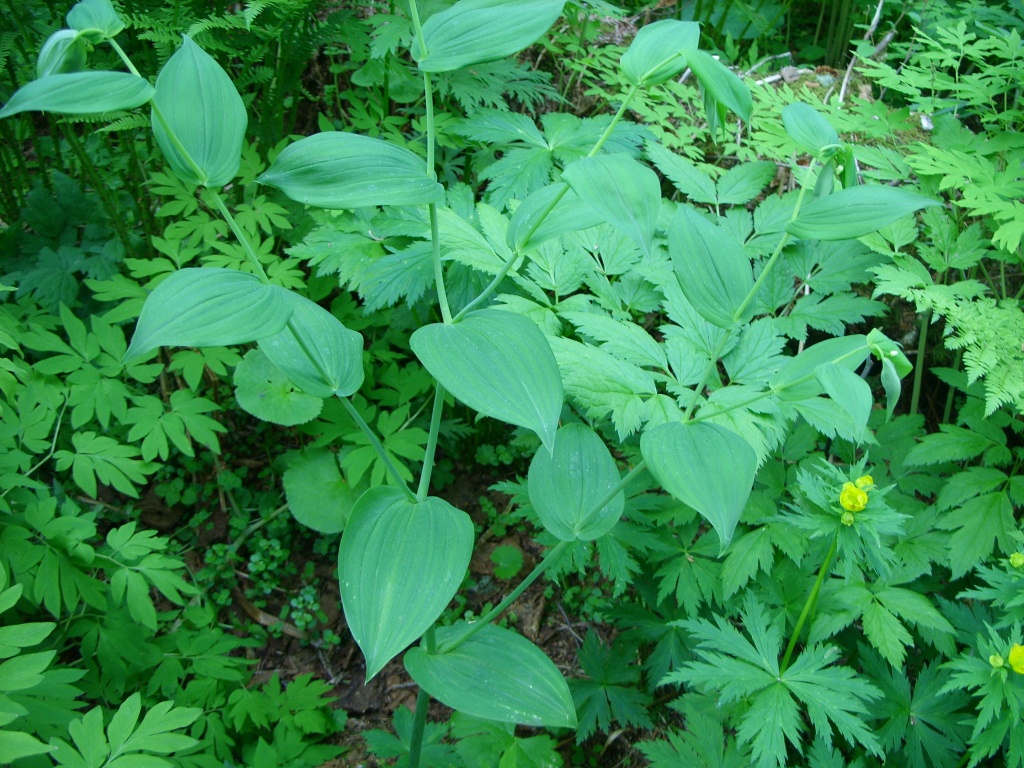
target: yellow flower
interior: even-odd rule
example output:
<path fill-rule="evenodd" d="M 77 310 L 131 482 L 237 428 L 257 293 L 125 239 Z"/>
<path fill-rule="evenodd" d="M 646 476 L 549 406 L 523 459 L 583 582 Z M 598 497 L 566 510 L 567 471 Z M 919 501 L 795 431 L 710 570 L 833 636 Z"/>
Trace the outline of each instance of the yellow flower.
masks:
<path fill-rule="evenodd" d="M 1008 655 L 1008 662 L 1011 668 L 1018 674 L 1024 674 L 1024 645 L 1014 644 L 1011 648 Z"/>
<path fill-rule="evenodd" d="M 1014 568 L 1019 569 L 1024 569 L 1024 553 L 1019 552 L 1015 552 L 1010 555 L 1009 560 L 1010 565 Z"/>
<path fill-rule="evenodd" d="M 860 489 L 864 489 L 871 490 L 874 486 L 874 482 L 872 476 L 868 475 L 864 475 L 856 479 L 855 486 Z"/>
<path fill-rule="evenodd" d="M 863 489 L 858 487 L 853 483 L 847 482 L 844 485 L 840 495 L 840 503 L 843 508 L 851 512 L 858 512 L 863 510 L 866 506 L 868 498 L 867 494 Z"/>

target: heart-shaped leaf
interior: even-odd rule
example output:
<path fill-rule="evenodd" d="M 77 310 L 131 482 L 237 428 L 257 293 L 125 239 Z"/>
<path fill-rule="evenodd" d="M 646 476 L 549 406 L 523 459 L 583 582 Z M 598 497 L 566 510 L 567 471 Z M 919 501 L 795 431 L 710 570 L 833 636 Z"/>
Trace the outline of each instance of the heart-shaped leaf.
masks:
<path fill-rule="evenodd" d="M 523 316 L 496 309 L 485 309 L 470 313 L 455 324 L 433 324 L 421 327 L 411 335 L 411 347 L 428 371 L 455 397 L 481 414 L 534 430 L 551 451 L 564 397 L 561 379 L 556 361 L 547 340 L 535 323 Z"/>
<path fill-rule="evenodd" d="M 239 405 L 247 412 L 262 420 L 285 426 L 293 426 L 311 421 L 321 412 L 323 400 L 300 391 L 295 386 L 259 349 L 248 351 L 234 371 L 235 395 Z"/>
<path fill-rule="evenodd" d="M 753 313 L 750 304 L 741 317 L 736 315 L 754 284 L 750 259 L 742 245 L 724 230 L 711 222 L 691 207 L 683 205 L 679 207 L 669 226 L 669 253 L 684 295 L 698 313 L 712 324 L 722 328 L 731 328 L 750 319 Z"/>
<path fill-rule="evenodd" d="M 648 87 L 662 83 L 682 72 L 688 64 L 682 51 L 696 49 L 699 43 L 700 29 L 697 23 L 667 19 L 643 26 L 638 32 L 620 61 L 620 67 L 629 83 Z"/>
<path fill-rule="evenodd" d="M 338 533 L 343 530 L 357 499 L 353 490 L 341 475 L 336 454 L 329 450 L 322 448 L 300 452 L 290 452 L 287 457 L 289 465 L 281 477 L 289 508 L 294 518 L 303 525 L 324 534 Z"/>
<path fill-rule="evenodd" d="M 575 728 L 577 721 L 573 700 L 564 677 L 551 660 L 536 646 L 515 632 L 489 624 L 450 651 L 429 654 L 421 647 L 414 647 L 405 654 L 404 663 L 411 677 L 428 693 L 451 708 L 477 718 L 535 726 Z M 436 634 L 439 649 L 456 640 L 468 630 L 465 624 L 439 629 Z"/>
<path fill-rule="evenodd" d="M 152 120 L 152 126 L 157 143 L 175 174 L 187 183 L 216 188 L 229 183 L 238 172 L 247 117 L 243 103 L 230 78 L 220 65 L 187 36 L 183 36 L 182 46 L 167 62 L 157 79 Z"/>
<path fill-rule="evenodd" d="M 56 31 L 49 37 L 40 51 L 37 61 L 37 79 L 55 74 L 80 72 L 84 69 L 87 61 L 88 45 L 86 38 L 77 31 L 66 29 Z"/>
<path fill-rule="evenodd" d="M 267 171 L 258 177 L 257 182 L 278 188 L 297 202 L 328 209 L 347 209 L 380 205 L 417 205 L 437 202 L 443 198 L 443 187 L 428 175 L 425 161 L 409 150 L 386 141 L 347 132 L 322 132 L 292 143 L 281 152 Z"/>
<path fill-rule="evenodd" d="M 413 45 L 413 54 L 421 70 L 427 72 L 444 72 L 509 56 L 529 46 L 548 30 L 561 13 L 565 0 L 460 0 L 452 6 L 429 17 L 423 25 L 423 38 L 427 53 L 421 57 L 418 45 Z"/>
<path fill-rule="evenodd" d="M 32 81 L 16 91 L 0 111 L 0 119 L 25 111 L 39 111 L 63 114 L 95 114 L 135 108 L 145 103 L 154 95 L 154 89 L 144 78 L 124 72 L 83 71 L 48 75 Z"/>
<path fill-rule="evenodd" d="M 144 354 L 161 346 L 222 346 L 250 342 L 276 334 L 284 328 L 295 306 L 287 290 L 277 286 L 266 285 L 253 275 L 230 269 L 216 268 L 185 268 L 171 274 L 153 290 L 144 305 L 130 346 L 125 356 L 126 361 Z"/>
<path fill-rule="evenodd" d="M 840 190 L 830 195 L 813 200 L 801 209 L 796 219 L 787 225 L 786 230 L 795 237 L 830 241 L 856 238 L 873 232 L 907 215 L 923 208 L 940 205 L 938 201 L 927 198 L 902 188 L 879 185 L 862 185 Z"/>
<path fill-rule="evenodd" d="M 757 467 L 756 454 L 747 442 L 737 434 L 716 424 L 669 422 L 645 431 L 641 437 L 641 452 L 649 470 L 662 487 L 672 496 L 697 510 L 715 529 L 720 537 L 722 551 L 728 546 L 751 491 Z"/>
<path fill-rule="evenodd" d="M 799 149 L 814 156 L 821 156 L 824 147 L 833 147 L 839 143 L 839 138 L 837 132 L 821 113 L 810 105 L 802 102 L 797 102 L 786 106 L 782 110 L 783 125 L 787 133 L 794 141 Z"/>
<path fill-rule="evenodd" d="M 531 462 L 528 478 L 529 497 L 544 527 L 561 541 L 594 540 L 611 530 L 621 515 L 624 507 L 624 495 L 620 492 L 599 509 L 595 508 L 620 481 L 620 475 L 613 459 L 603 440 L 591 428 L 576 423 L 565 425 L 556 432 L 554 452 L 538 451 Z"/>
<path fill-rule="evenodd" d="M 323 398 L 337 395 L 346 396 L 358 391 L 364 377 L 362 358 L 363 340 L 360 334 L 347 328 L 332 314 L 310 300 L 290 292 L 288 298 L 292 305 L 293 311 L 285 328 L 271 336 L 259 339 L 260 348 L 268 357 L 295 385 L 308 394 Z"/>
<path fill-rule="evenodd" d="M 644 253 L 650 253 L 655 228 L 661 203 L 660 183 L 654 171 L 624 153 L 583 158 L 568 165 L 561 176 L 583 200 L 608 223 L 637 243 Z"/>
<path fill-rule="evenodd" d="M 112 38 L 125 28 L 125 24 L 114 8 L 110 0 L 81 0 L 67 13 L 67 24 L 72 29 L 89 34 L 90 42 L 97 43 L 106 38 Z"/>
<path fill-rule="evenodd" d="M 469 564 L 474 541 L 473 525 L 468 515 L 440 499 L 431 497 L 422 502 L 412 502 L 399 488 L 379 486 L 367 491 L 357 502 L 344 532 L 339 550 L 339 584 L 347 623 L 366 660 L 366 680 L 372 678 L 397 654 L 423 634 L 443 612 L 461 584 Z"/>

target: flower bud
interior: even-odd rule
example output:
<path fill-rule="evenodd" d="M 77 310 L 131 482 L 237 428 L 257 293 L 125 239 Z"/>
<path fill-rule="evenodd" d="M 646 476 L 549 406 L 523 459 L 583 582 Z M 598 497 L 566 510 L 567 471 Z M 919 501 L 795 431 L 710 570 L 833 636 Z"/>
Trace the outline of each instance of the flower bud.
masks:
<path fill-rule="evenodd" d="M 851 526 L 855 519 L 853 513 L 849 511 L 845 511 L 841 517 L 841 522 L 847 526 Z"/>
<path fill-rule="evenodd" d="M 1020 552 L 1015 552 L 1010 555 L 1009 560 L 1010 565 L 1014 568 L 1019 569 L 1024 569 L 1024 553 Z"/>
<path fill-rule="evenodd" d="M 863 510 L 867 504 L 868 496 L 866 492 L 862 489 L 857 487 L 854 483 L 846 482 L 840 494 L 840 503 L 842 507 L 850 512 L 858 512 Z"/>
<path fill-rule="evenodd" d="M 995 669 L 1001 669 L 1004 665 L 1004 660 L 1002 656 L 998 654 L 993 654 L 989 656 L 989 662 L 991 666 Z"/>
<path fill-rule="evenodd" d="M 1018 644 L 1014 644 L 1011 648 L 1008 655 L 1008 661 L 1010 666 L 1016 673 L 1024 675 L 1024 645 Z"/>
<path fill-rule="evenodd" d="M 51 35 L 44 45 L 39 54 L 37 62 L 37 77 L 41 78 L 50 75 L 82 71 L 86 66 L 87 43 L 77 31 L 66 29 L 62 29 Z"/>

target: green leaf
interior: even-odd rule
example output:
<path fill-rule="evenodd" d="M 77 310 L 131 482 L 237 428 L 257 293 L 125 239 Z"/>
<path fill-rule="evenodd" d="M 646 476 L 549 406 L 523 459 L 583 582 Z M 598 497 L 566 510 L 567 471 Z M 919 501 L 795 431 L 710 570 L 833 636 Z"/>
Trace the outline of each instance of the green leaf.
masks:
<path fill-rule="evenodd" d="M 821 157 L 824 147 L 832 147 L 840 142 L 837 133 L 830 123 L 822 116 L 818 110 L 808 104 L 801 102 L 797 102 L 786 106 L 782 110 L 783 126 L 800 150 L 816 157 Z"/>
<path fill-rule="evenodd" d="M 255 276 L 235 270 L 219 268 L 186 268 L 173 273 L 156 287 L 145 302 L 130 346 L 125 355 L 125 361 L 137 358 L 161 346 L 221 346 L 250 342 L 274 335 L 285 327 L 296 305 L 287 289 L 264 284 Z"/>
<path fill-rule="evenodd" d="M 721 177 L 717 184 L 717 203 L 723 205 L 744 205 L 759 196 L 765 185 L 769 183 L 775 176 L 778 169 L 774 162 L 763 161 L 742 163 L 731 168 Z"/>
<path fill-rule="evenodd" d="M 621 70 L 629 83 L 648 87 L 662 83 L 682 72 L 687 67 L 687 60 L 682 53 L 696 49 L 699 43 L 700 29 L 697 23 L 667 19 L 643 26 L 637 33 L 620 62 Z"/>
<path fill-rule="evenodd" d="M 584 201 L 563 182 L 543 187 L 529 195 L 516 209 L 510 221 L 507 233 L 507 245 L 519 251 L 537 245 L 552 237 L 563 233 L 585 229 L 603 223 L 604 219 L 595 209 Z"/>
<path fill-rule="evenodd" d="M 514 578 L 522 569 L 524 562 L 523 551 L 516 545 L 499 545 L 492 550 L 490 557 L 491 562 L 494 566 L 494 573 L 497 578 L 507 580 Z"/>
<path fill-rule="evenodd" d="M 339 550 L 339 584 L 347 623 L 366 660 L 366 680 L 371 679 L 397 654 L 423 634 L 439 617 L 460 586 L 468 568 L 474 541 L 473 523 L 467 515 L 441 499 L 432 497 L 422 502 L 412 502 L 399 489 L 379 485 L 369 490 L 357 501 L 345 530 Z"/>
<path fill-rule="evenodd" d="M 183 36 L 182 46 L 168 61 L 158 76 L 153 104 L 152 125 L 155 139 L 174 173 L 186 183 L 216 188 L 229 183 L 238 172 L 247 119 L 244 105 L 230 78 L 217 62 L 187 36 Z"/>
<path fill-rule="evenodd" d="M 70 28 L 84 33 L 99 33 L 89 35 L 90 42 L 97 43 L 106 38 L 112 38 L 125 28 L 125 24 L 115 10 L 110 0 L 81 0 L 67 13 L 67 23 Z"/>
<path fill-rule="evenodd" d="M 96 498 L 98 481 L 134 498 L 138 498 L 138 492 L 135 486 L 146 482 L 146 472 L 152 472 L 155 467 L 137 459 L 138 452 L 134 447 L 119 444 L 116 440 L 90 431 L 73 433 L 72 437 L 73 451 L 61 450 L 56 452 L 57 468 L 62 471 L 71 467 L 75 482 L 88 496 Z"/>
<path fill-rule="evenodd" d="M 645 151 L 648 157 L 679 191 L 686 195 L 692 202 L 714 204 L 719 201 L 715 183 L 711 176 L 684 157 L 673 152 L 660 144 L 648 143 Z"/>
<path fill-rule="evenodd" d="M 556 666 L 539 648 L 515 632 L 492 625 L 486 626 L 451 650 L 444 651 L 445 645 L 454 642 L 467 631 L 467 626 L 462 623 L 437 630 L 438 653 L 429 654 L 421 647 L 414 647 L 407 652 L 404 659 L 409 674 L 421 687 L 444 704 L 460 712 L 484 719 L 534 726 L 573 728 L 577 722 L 573 701 L 565 680 Z"/>
<path fill-rule="evenodd" d="M 320 413 L 323 404 L 323 400 L 300 391 L 270 360 L 261 350 L 249 350 L 234 371 L 235 396 L 243 409 L 260 419 L 285 426 L 292 426 L 310 421 Z"/>
<path fill-rule="evenodd" d="M 546 338 L 537 326 L 526 317 L 497 309 L 485 309 L 470 313 L 457 323 L 424 325 L 411 335 L 411 347 L 428 371 L 455 397 L 481 414 L 534 430 L 551 451 L 563 402 L 562 382 L 556 362 Z"/>
<path fill-rule="evenodd" d="M 651 697 L 638 688 L 640 680 L 640 669 L 636 662 L 636 648 L 620 642 L 613 642 L 611 646 L 605 646 L 594 631 L 590 630 L 578 652 L 580 666 L 587 678 L 574 678 L 568 682 L 579 717 L 577 743 L 581 742 L 597 731 L 608 733 L 614 720 L 621 725 L 648 728 L 654 726 L 647 712 L 652 704 Z"/>
<path fill-rule="evenodd" d="M 863 440 L 866 433 L 868 420 L 872 409 L 872 401 L 871 388 L 863 378 L 844 366 L 829 363 L 816 368 L 815 378 L 829 396 L 851 417 L 858 440 Z"/>
<path fill-rule="evenodd" d="M 415 205 L 439 202 L 443 197 L 444 189 L 429 176 L 424 160 L 407 149 L 382 140 L 345 132 L 323 132 L 294 142 L 283 150 L 268 169 L 257 178 L 257 182 L 278 188 L 292 199 L 313 206 L 330 209 L 346 209 L 380 205 Z"/>
<path fill-rule="evenodd" d="M 37 59 L 36 75 L 37 79 L 56 74 L 80 72 L 84 70 L 87 59 L 88 45 L 85 38 L 78 32 L 66 29 L 61 29 L 51 35 L 41 49 Z"/>
<path fill-rule="evenodd" d="M 680 206 L 669 226 L 669 254 L 683 292 L 689 302 L 700 315 L 716 326 L 727 329 L 749 320 L 753 313 L 753 302 L 749 302 L 741 317 L 736 315 L 754 285 L 750 259 L 742 245 L 725 231 L 688 206 Z"/>
<path fill-rule="evenodd" d="M 591 429 L 581 424 L 567 424 L 556 432 L 553 452 L 537 451 L 530 465 L 528 479 L 529 497 L 543 526 L 557 538 L 564 541 L 591 540 L 604 535 L 617 523 L 624 509 L 624 495 L 620 492 L 600 508 L 595 507 L 620 483 L 619 471 L 603 440 Z"/>
<path fill-rule="evenodd" d="M 49 75 L 30 82 L 16 91 L 0 111 L 0 119 L 25 111 L 39 111 L 63 114 L 95 114 L 135 108 L 149 101 L 154 96 L 154 88 L 144 79 L 130 73 L 98 71 L 85 71 Z"/>
<path fill-rule="evenodd" d="M 611 225 L 637 243 L 644 253 L 650 254 L 654 232 L 661 204 L 660 183 L 653 171 L 625 153 L 582 158 L 568 165 L 561 176 L 576 193 Z"/>
<path fill-rule="evenodd" d="M 297 521 L 308 527 L 325 534 L 337 533 L 343 530 L 356 500 L 352 489 L 341 475 L 336 455 L 327 449 L 311 449 L 304 452 L 291 454 L 290 464 L 281 477 L 290 511 Z"/>
<path fill-rule="evenodd" d="M 710 96 L 718 104 L 726 107 L 745 121 L 749 123 L 752 106 L 752 97 L 749 89 L 738 76 L 709 54 L 694 47 L 684 53 L 688 65 L 704 89 L 706 96 Z"/>
<path fill-rule="evenodd" d="M 352 395 L 363 383 L 363 340 L 361 334 L 347 328 L 331 313 L 308 299 L 289 292 L 287 297 L 294 309 L 285 327 L 276 334 L 259 339 L 259 347 L 282 373 L 303 392 L 321 398 Z"/>
<path fill-rule="evenodd" d="M 565 0 L 459 0 L 453 6 L 429 17 L 423 25 L 422 33 L 427 55 L 422 55 L 418 45 L 414 45 L 412 51 L 420 69 L 425 72 L 445 72 L 509 56 L 529 46 L 548 30 L 561 13 Z"/>
<path fill-rule="evenodd" d="M 920 209 L 941 204 L 937 201 L 929 199 L 902 188 L 877 185 L 863 185 L 840 190 L 822 198 L 815 199 L 801 208 L 796 219 L 786 226 L 786 230 L 795 237 L 830 241 L 861 237 Z"/>
<path fill-rule="evenodd" d="M 817 380 L 816 373 L 821 366 L 829 364 L 838 364 L 852 371 L 862 364 L 869 354 L 866 337 L 862 335 L 851 335 L 824 340 L 808 348 L 804 351 L 788 360 L 780 367 L 770 383 L 771 388 L 784 400 L 804 400 L 821 394 L 825 389 Z"/>
<path fill-rule="evenodd" d="M 43 743 L 30 734 L 0 730 L 0 754 L 4 755 L 5 762 L 12 762 L 24 757 L 52 752 L 55 747 Z"/>
<path fill-rule="evenodd" d="M 641 437 L 641 452 L 651 473 L 668 493 L 695 509 L 714 527 L 719 536 L 723 552 L 729 544 L 752 487 L 757 467 L 756 453 L 738 434 L 717 425 L 705 423 L 687 424 L 680 422 L 670 422 L 645 431 Z"/>

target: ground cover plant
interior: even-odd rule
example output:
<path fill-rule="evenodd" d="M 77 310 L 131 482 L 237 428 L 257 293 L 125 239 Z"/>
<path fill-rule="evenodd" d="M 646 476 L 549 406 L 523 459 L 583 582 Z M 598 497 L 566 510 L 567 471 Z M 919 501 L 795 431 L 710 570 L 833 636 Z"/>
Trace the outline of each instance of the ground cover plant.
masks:
<path fill-rule="evenodd" d="M 41 159 L 6 158 L 6 167 L 47 180 L 4 201 L 25 223 L 4 233 L 19 250 L 0 315 L 5 453 L 0 548 L 0 759 L 20 765 L 320 765 L 345 749 L 323 742 L 344 726 L 345 712 L 329 710 L 331 684 L 304 677 L 249 688 L 245 652 L 259 643 L 218 626 L 218 610 L 239 602 L 253 621 L 327 651 L 354 642 L 366 683 L 400 666 L 417 690 L 414 707 L 364 738 L 375 758 L 411 766 L 610 764 L 695 765 L 1024 765 L 1024 685 L 1021 395 L 1020 8 L 957 22 L 970 3 L 917 17 L 912 40 L 881 61 L 869 38 L 882 18 L 880 2 L 855 64 L 910 106 L 823 95 L 818 88 L 750 83 L 702 46 L 701 26 L 674 13 L 615 38 L 622 11 L 602 2 L 463 0 L 315 11 L 312 3 L 249 3 L 241 14 L 202 16 L 185 3 L 151 13 L 84 0 L 47 26 L 31 77 L 6 98 L 0 118 L 50 149 Z M 508 613 L 543 576 L 587 622 L 569 677 Z M 141 491 L 170 507 L 219 506 L 230 543 L 209 549 L 197 574 L 175 543 L 131 518 Z M 460 464 L 514 467 L 496 488 L 509 505 L 475 514 L 444 492 Z M 288 548 L 307 546 L 330 557 L 344 623 L 325 629 L 323 574 L 296 571 Z M 223 454 L 246 413 L 261 421 L 243 450 L 272 457 L 256 488 Z M 505 589 L 476 612 L 465 611 L 484 537 L 518 531 L 485 554 Z M 330 50 L 320 93 L 284 89 L 304 72 L 303 55 Z M 124 172 L 98 201 L 67 170 L 100 178 L 105 163 Z M 706 19 L 714 40 L 737 52 L 729 9 Z M 735 12 L 773 27 L 789 8 L 736 3 Z M 276 59 L 268 69 L 242 67 L 249 34 Z M 274 592 L 291 592 L 276 618 L 263 611 Z M 526 66 L 533 50 L 558 62 L 549 71 Z M 586 117 L 564 100 L 573 91 L 586 95 Z M 114 119 L 116 143 L 91 126 Z M 627 733 L 630 749 L 607 751 Z"/>

